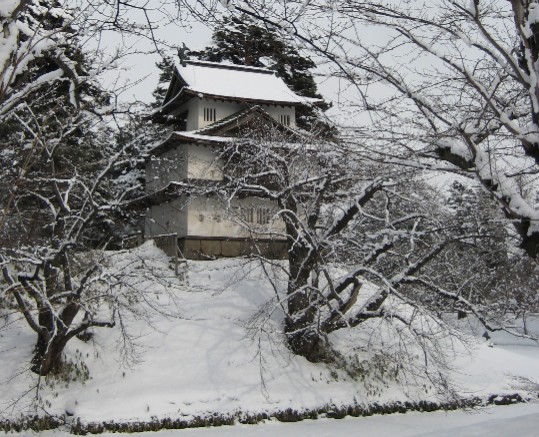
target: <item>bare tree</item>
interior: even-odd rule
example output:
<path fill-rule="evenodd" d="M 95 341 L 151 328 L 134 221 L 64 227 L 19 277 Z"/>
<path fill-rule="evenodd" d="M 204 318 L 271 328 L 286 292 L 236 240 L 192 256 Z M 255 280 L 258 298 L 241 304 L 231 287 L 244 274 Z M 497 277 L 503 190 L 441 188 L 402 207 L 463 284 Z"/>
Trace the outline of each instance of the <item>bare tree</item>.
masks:
<path fill-rule="evenodd" d="M 88 25 L 93 33 L 84 11 L 70 8 L 60 1 L 30 0 L 9 3 L 0 9 L 0 18 L 4 30 L 0 66 L 0 160 L 2 164 L 0 194 L 0 291 L 3 305 L 21 316 L 38 336 L 31 369 L 40 375 L 46 375 L 61 368 L 63 350 L 68 342 L 96 327 L 112 327 L 120 320 L 123 311 L 134 308 L 145 297 L 141 290 L 130 285 L 128 269 L 122 273 L 107 264 L 107 256 L 90 250 L 104 247 L 108 240 L 115 216 L 125 194 L 111 178 L 129 143 L 117 148 L 109 120 L 116 110 L 112 96 L 100 86 L 99 77 L 103 67 L 101 54 L 85 52 L 82 47 L 83 26 Z"/>
<path fill-rule="evenodd" d="M 338 2 L 326 0 L 269 2 L 253 0 L 221 2 L 233 13 L 244 13 L 296 36 L 306 49 L 328 62 L 329 75 L 341 79 L 341 87 L 348 90 L 341 100 L 347 102 L 354 128 L 348 131 L 350 143 L 361 144 L 361 151 L 380 162 L 400 162 L 406 165 L 450 171 L 477 179 L 495 198 L 520 235 L 522 247 L 534 258 L 539 250 L 538 213 L 531 198 L 522 195 L 518 181 L 524 174 L 531 184 L 537 171 L 538 154 L 537 63 L 538 56 L 536 11 L 539 5 L 535 0 L 491 1 L 445 0 L 428 4 L 416 1 L 394 3 L 378 1 L 354 1 Z"/>
<path fill-rule="evenodd" d="M 468 299 L 456 281 L 439 281 L 441 272 L 426 268 L 441 255 L 449 253 L 452 246 L 469 247 L 487 237 L 481 233 L 463 231 L 457 223 L 450 226 L 432 210 L 436 200 L 418 195 L 421 184 L 407 175 L 420 171 L 449 172 L 477 180 L 490 192 L 519 233 L 522 246 L 533 257 L 537 251 L 536 211 L 519 182 L 531 183 L 536 169 L 532 140 L 538 130 L 533 121 L 534 83 L 530 40 L 519 42 L 519 27 L 530 14 L 514 11 L 533 8 L 533 2 L 519 8 L 500 0 L 480 7 L 478 2 L 443 1 L 434 6 L 412 1 L 390 6 L 384 2 L 285 1 L 241 0 L 214 2 L 177 2 L 206 21 L 221 12 L 251 16 L 263 24 L 290 34 L 328 68 L 327 75 L 346 84 L 347 94 L 341 94 L 353 126 L 343 126 L 340 144 L 321 145 L 314 140 L 299 140 L 251 135 L 251 141 L 237 143 L 223 154 L 229 184 L 214 189 L 225 193 L 227 200 L 240 195 L 260 196 L 276 202 L 285 230 L 289 253 L 288 286 L 282 308 L 286 316 L 285 329 L 291 350 L 314 361 L 331 359 L 326 335 L 338 329 L 356 326 L 375 318 L 389 318 L 414 332 L 414 321 L 393 310 L 389 302 L 402 301 L 428 318 L 434 314 L 425 296 L 433 296 L 477 316 L 489 329 L 506 329 L 479 300 Z M 336 276 L 333 267 L 345 263 L 347 274 Z M 377 292 L 366 297 L 366 283 L 376 283 Z M 369 30 L 380 30 L 380 37 L 373 43 Z"/>
<path fill-rule="evenodd" d="M 419 345 L 435 344 L 431 330 L 418 329 L 421 320 L 430 319 L 428 325 L 442 325 L 424 295 L 458 303 L 459 308 L 478 317 L 489 329 L 507 329 L 491 317 L 487 308 L 444 282 L 428 266 L 453 245 L 482 239 L 483 235 L 445 224 L 428 196 L 421 199 L 421 184 L 412 176 L 416 170 L 447 171 L 478 180 L 494 197 L 518 231 L 524 248 L 533 257 L 539 250 L 538 213 L 516 182 L 535 175 L 537 160 L 537 96 L 535 30 L 536 2 L 510 2 L 494 0 L 485 5 L 475 1 L 443 1 L 429 6 L 413 0 L 393 5 L 378 1 L 369 2 L 318 0 L 294 1 L 219 1 L 229 12 L 245 14 L 293 36 L 327 66 L 327 75 L 346 82 L 348 107 L 354 126 L 346 126 L 340 144 L 320 144 L 310 140 L 251 135 L 251 141 L 236 143 L 222 154 L 228 183 L 213 189 L 230 199 L 244 195 L 264 197 L 278 204 L 277 218 L 284 223 L 283 237 L 287 238 L 289 259 L 287 290 L 281 303 L 285 316 L 285 330 L 291 350 L 313 361 L 332 360 L 327 334 L 379 318 L 391 320 L 394 326 L 407 327 Z M 217 13 L 218 2 L 177 2 L 179 9 L 209 20 Z M 373 43 L 369 30 L 381 28 L 381 36 Z M 136 3 L 116 2 L 119 11 Z M 345 268 L 346 273 L 336 273 L 336 266 Z M 376 284 L 374 292 L 367 284 Z"/>
<path fill-rule="evenodd" d="M 400 167 L 378 169 L 338 143 L 322 143 L 315 138 L 300 135 L 292 139 L 289 134 L 263 131 L 245 133 L 242 137 L 247 138 L 224 148 L 221 156 L 227 183 L 219 187 L 219 191 L 230 205 L 235 197 L 256 196 L 270 200 L 277 205 L 273 219 L 267 225 L 279 236 L 279 222 L 284 224 L 281 236 L 286 237 L 289 262 L 286 266 L 287 288 L 282 297 L 277 290 L 277 301 L 285 315 L 285 334 L 291 350 L 314 362 L 335 360 L 327 335 L 342 328 L 352 328 L 373 319 L 389 319 L 394 325 L 408 329 L 419 343 L 435 332 L 417 328 L 422 317 L 438 326 L 443 324 L 422 296 L 431 294 L 446 302 L 457 303 L 464 311 L 475 315 L 491 329 L 505 329 L 484 310 L 479 302 L 466 299 L 465 295 L 457 290 L 445 287 L 426 267 L 454 245 L 482 235 L 474 231 L 463 232 L 453 223 L 447 224 L 438 202 L 427 186 L 418 179 L 415 171 L 402 171 Z M 252 228 L 253 235 L 260 234 L 261 229 Z"/>

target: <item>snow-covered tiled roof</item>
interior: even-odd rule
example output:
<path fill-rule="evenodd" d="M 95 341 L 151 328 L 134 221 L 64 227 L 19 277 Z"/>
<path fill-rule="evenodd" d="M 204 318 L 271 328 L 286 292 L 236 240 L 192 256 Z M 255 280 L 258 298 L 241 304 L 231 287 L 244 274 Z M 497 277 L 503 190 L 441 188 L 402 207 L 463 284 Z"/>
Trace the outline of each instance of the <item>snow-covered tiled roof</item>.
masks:
<path fill-rule="evenodd" d="M 223 143 L 237 141 L 237 138 L 231 137 L 220 136 L 199 134 L 198 131 L 180 131 L 172 133 L 174 139 L 188 140 L 192 140 L 196 142 Z"/>
<path fill-rule="evenodd" d="M 219 97 L 240 100 L 298 105 L 317 103 L 318 99 L 312 99 L 298 95 L 288 88 L 286 84 L 269 69 L 200 61 L 187 61 L 183 64 L 177 62 L 175 67 L 182 80 L 187 84 L 184 90 L 207 97 Z"/>

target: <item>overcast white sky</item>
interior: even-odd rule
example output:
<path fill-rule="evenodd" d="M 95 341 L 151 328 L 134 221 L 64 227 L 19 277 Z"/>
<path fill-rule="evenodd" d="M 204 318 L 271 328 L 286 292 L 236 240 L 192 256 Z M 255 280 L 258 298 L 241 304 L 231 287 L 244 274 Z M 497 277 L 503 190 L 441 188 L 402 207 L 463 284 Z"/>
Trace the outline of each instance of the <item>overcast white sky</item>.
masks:
<path fill-rule="evenodd" d="M 121 101 L 130 102 L 134 100 L 149 101 L 153 100 L 152 93 L 157 84 L 158 78 L 158 70 L 155 65 L 161 58 L 154 44 L 146 38 L 129 37 L 127 41 L 122 39 L 121 35 L 114 32 L 108 32 L 104 39 L 107 51 L 111 54 L 117 46 L 121 47 L 128 43 L 133 49 L 140 53 L 130 55 L 123 60 L 121 66 L 123 70 L 119 73 L 110 74 L 106 76 L 106 85 L 111 86 L 116 82 L 116 87 L 129 83 L 134 84 L 121 95 Z M 175 23 L 163 25 L 158 23 L 166 18 L 160 19 L 159 11 L 154 11 L 152 19 L 157 22 L 154 29 L 155 38 L 160 41 L 159 50 L 170 55 L 174 55 L 176 51 L 168 47 L 173 46 L 181 46 L 183 42 L 192 50 L 202 49 L 210 44 L 212 32 L 209 27 L 201 23 L 194 21 L 179 20 Z M 144 18 L 132 16 L 133 21 L 144 22 Z M 99 43 L 103 45 L 103 40 Z"/>

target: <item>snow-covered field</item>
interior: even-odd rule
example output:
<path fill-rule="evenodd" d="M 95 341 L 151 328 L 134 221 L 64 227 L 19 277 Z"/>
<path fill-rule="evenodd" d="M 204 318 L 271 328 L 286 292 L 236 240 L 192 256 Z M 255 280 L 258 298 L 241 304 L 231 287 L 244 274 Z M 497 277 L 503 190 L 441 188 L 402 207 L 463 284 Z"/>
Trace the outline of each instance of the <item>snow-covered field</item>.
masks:
<path fill-rule="evenodd" d="M 127 357 L 122 354 L 122 339 L 119 328 L 97 330 L 93 342 L 84 343 L 76 339 L 69 345 L 68 356 L 81 369 L 87 366 L 90 379 L 69 382 L 42 380 L 39 395 L 44 412 L 59 415 L 68 413 L 83 423 L 109 421 L 148 421 L 167 417 L 184 419 L 215 414 L 270 413 L 290 408 L 300 411 L 331 405 L 340 406 L 424 399 L 437 400 L 435 392 L 421 376 L 407 374 L 400 379 L 384 378 L 375 373 L 354 380 L 345 372 L 310 363 L 289 353 L 280 338 L 281 313 L 275 309 L 274 292 L 256 261 L 221 260 L 208 262 L 189 262 L 186 277 L 178 280 L 179 290 L 174 297 L 155 292 L 151 302 L 166 314 L 154 315 L 152 326 L 135 318 L 124 320 L 124 326 L 132 335 L 136 354 Z M 499 407 L 480 414 L 462 412 L 381 416 L 355 419 L 306 421 L 296 424 L 270 422 L 260 426 L 239 425 L 217 429 L 164 431 L 155 436 L 168 437 L 177 433 L 184 436 L 231 435 L 334 435 L 375 435 L 421 435 L 447 428 L 482 423 L 481 429 L 492 428 L 496 433 L 505 426 L 516 429 L 515 423 L 533 423 L 532 429 L 539 429 L 539 405 L 522 405 L 510 407 Z M 520 392 L 527 395 L 528 387 L 521 386 L 515 375 L 539 382 L 539 347 L 504 335 L 494 335 L 490 344 L 480 337 L 467 349 L 457 344 L 451 345 L 453 379 L 460 394 L 468 397 Z M 37 391 L 31 389 L 38 380 L 30 371 L 21 371 L 28 363 L 35 337 L 22 322 L 14 321 L 0 332 L 1 370 L 0 419 L 15 418 L 22 413 L 29 413 Z M 383 349 L 382 325 L 362 327 L 361 333 L 351 330 L 333 339 L 343 350 L 352 351 L 349 345 L 358 340 L 370 342 L 367 348 L 355 349 L 358 359 L 375 359 L 377 355 L 367 351 Z M 147 246 L 143 255 L 158 260 L 160 255 Z M 488 426 L 482 422 L 503 419 Z M 479 434 L 453 434 L 449 430 L 447 435 L 483 435 Z"/>

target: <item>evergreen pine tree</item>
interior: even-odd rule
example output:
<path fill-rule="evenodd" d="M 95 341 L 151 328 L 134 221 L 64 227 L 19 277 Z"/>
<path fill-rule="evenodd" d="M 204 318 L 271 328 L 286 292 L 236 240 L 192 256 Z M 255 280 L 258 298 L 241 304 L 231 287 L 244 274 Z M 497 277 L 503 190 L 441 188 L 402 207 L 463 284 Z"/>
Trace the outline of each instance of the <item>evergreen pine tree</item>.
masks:
<path fill-rule="evenodd" d="M 92 78 L 89 72 L 91 61 L 83 53 L 72 25 L 73 16 L 58 1 L 34 0 L 29 7 L 23 10 L 18 19 L 20 23 L 33 31 L 21 33 L 12 54 L 13 62 L 3 70 L 9 73 L 10 82 L 4 82 L 4 92 L 1 100 L 0 147 L 3 172 L 3 180 L 0 201 L 4 209 L 1 218 L 5 225 L 22 226 L 28 232 L 15 232 L 19 238 L 25 236 L 30 242 L 45 232 L 42 225 L 45 220 L 39 211 L 48 216 L 50 208 L 45 199 L 51 200 L 56 196 L 58 187 L 43 182 L 60 176 L 67 181 L 71 175 L 87 182 L 95 176 L 111 146 L 103 125 L 97 126 L 101 120 L 94 113 L 109 104 L 109 97 Z M 34 40 L 43 39 L 38 50 L 32 50 Z M 2 235 L 13 235 L 13 230 L 5 228 Z M 43 181 L 37 185 L 36 180 Z"/>
<path fill-rule="evenodd" d="M 155 100 L 150 105 L 150 107 L 156 109 L 160 107 L 165 97 L 170 83 L 172 79 L 174 66 L 174 61 L 172 57 L 165 55 L 156 65 L 159 70 L 159 75 L 158 84 L 156 88 L 152 93 Z"/>
<path fill-rule="evenodd" d="M 252 21 L 249 17 L 244 15 L 240 17 L 224 17 L 222 22 L 217 25 L 212 37 L 213 45 L 199 52 L 194 51 L 189 54 L 193 57 L 213 62 L 219 62 L 228 61 L 234 64 L 268 68 L 274 70 L 287 84 L 290 88 L 300 95 L 307 97 L 322 98 L 317 92 L 316 84 L 310 71 L 317 65 L 308 57 L 301 55 L 291 40 L 286 40 L 275 31 L 261 26 Z"/>

